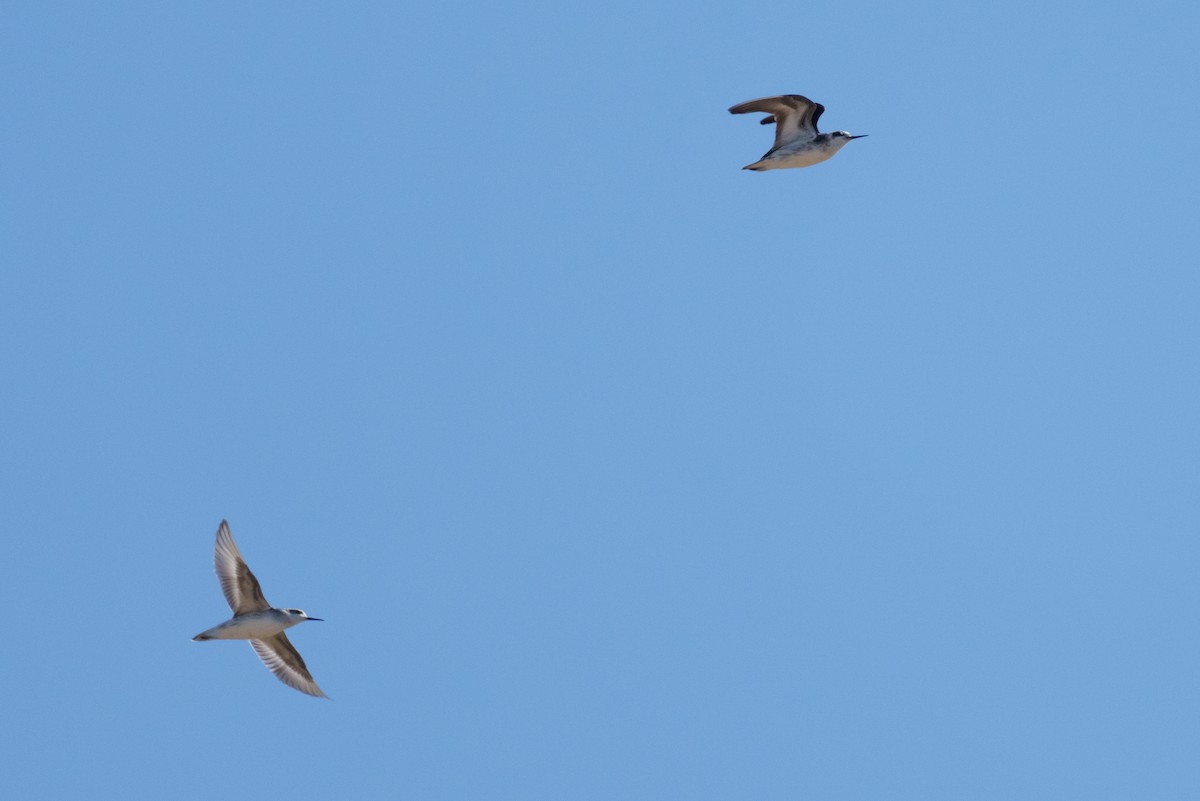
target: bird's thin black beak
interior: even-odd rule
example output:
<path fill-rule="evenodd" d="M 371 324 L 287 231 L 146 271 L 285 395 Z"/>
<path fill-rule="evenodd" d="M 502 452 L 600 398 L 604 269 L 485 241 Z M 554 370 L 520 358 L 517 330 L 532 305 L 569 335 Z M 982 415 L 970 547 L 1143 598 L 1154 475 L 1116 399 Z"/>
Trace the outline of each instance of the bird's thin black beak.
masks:
<path fill-rule="evenodd" d="M 315 621 L 324 622 L 323 619 L 316 618 L 310 617 L 305 618 L 310 621 Z"/>
<path fill-rule="evenodd" d="M 857 135 L 849 137 L 851 139 L 863 138 L 869 135 Z"/>

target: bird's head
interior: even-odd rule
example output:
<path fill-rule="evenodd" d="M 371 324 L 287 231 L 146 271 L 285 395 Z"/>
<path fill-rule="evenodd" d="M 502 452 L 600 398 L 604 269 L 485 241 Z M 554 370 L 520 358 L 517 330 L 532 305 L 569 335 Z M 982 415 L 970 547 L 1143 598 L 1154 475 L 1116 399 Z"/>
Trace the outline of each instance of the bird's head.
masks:
<path fill-rule="evenodd" d="M 292 608 L 286 608 L 281 610 L 288 615 L 292 625 L 309 620 L 322 621 L 322 619 L 310 617 L 303 610 Z"/>
<path fill-rule="evenodd" d="M 869 135 L 852 135 L 846 131 L 835 131 L 830 134 L 830 140 L 842 146 L 843 146 L 851 140 L 868 136 Z"/>

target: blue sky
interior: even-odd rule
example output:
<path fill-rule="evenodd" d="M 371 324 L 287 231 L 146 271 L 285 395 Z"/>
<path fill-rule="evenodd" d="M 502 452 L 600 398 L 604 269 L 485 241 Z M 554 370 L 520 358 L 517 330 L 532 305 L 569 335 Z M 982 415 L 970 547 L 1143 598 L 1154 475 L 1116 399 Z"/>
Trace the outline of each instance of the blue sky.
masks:
<path fill-rule="evenodd" d="M 4 11 L 0 311 L 6 572 L 0 794 L 9 798 L 194 799 L 213 797 L 480 799 L 1192 799 L 1200 791 L 1197 608 L 1200 352 L 1193 4 L 1039 3 L 403 4 L 12 4 Z M 243 643 L 189 641 L 228 613 L 211 569 L 213 535 L 225 517 L 270 600 L 326 618 L 291 635 L 332 703 L 309 698 L 278 684 Z M 725 109 L 749 98 L 794 91 L 826 104 L 824 127 L 868 134 L 825 165 L 758 175 L 739 170 L 769 148 L 771 132 Z"/>

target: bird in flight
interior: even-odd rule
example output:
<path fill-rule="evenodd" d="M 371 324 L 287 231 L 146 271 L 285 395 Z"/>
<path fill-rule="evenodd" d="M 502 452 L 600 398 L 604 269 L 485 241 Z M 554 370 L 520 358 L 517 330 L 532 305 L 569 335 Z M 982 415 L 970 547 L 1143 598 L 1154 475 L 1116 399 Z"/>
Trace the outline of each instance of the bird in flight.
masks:
<path fill-rule="evenodd" d="M 215 568 L 223 593 L 233 612 L 232 618 L 193 637 L 195 641 L 218 639 L 248 640 L 261 661 L 282 683 L 311 696 L 326 697 L 309 672 L 303 659 L 285 634 L 285 630 L 307 620 L 319 620 L 296 608 L 274 608 L 266 601 L 259 583 L 244 561 L 232 537 L 227 522 L 222 520 L 217 533 L 214 558 Z"/>
<path fill-rule="evenodd" d="M 829 159 L 850 141 L 867 135 L 851 136 L 846 130 L 820 134 L 816 124 L 826 107 L 800 95 L 782 95 L 748 101 L 731 107 L 729 111 L 734 114 L 761 112 L 768 114 L 760 123 L 776 125 L 774 146 L 759 160 L 742 168 L 747 170 L 762 171 L 776 169 L 807 167 Z"/>

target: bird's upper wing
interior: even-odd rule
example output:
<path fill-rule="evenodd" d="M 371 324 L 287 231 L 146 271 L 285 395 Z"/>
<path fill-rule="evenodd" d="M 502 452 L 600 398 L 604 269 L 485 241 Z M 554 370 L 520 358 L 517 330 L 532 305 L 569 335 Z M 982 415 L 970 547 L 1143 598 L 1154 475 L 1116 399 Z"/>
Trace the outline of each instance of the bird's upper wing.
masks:
<path fill-rule="evenodd" d="M 215 569 L 224 594 L 235 616 L 269 609 L 270 605 L 265 599 L 258 581 L 246 565 L 231 535 L 227 522 L 223 520 L 217 533 L 214 559 Z"/>
<path fill-rule="evenodd" d="M 817 122 L 824 110 L 824 106 L 799 95 L 783 95 L 748 101 L 729 108 L 730 113 L 736 114 L 754 112 L 761 112 L 772 115 L 760 121 L 764 124 L 776 122 L 775 148 L 792 140 L 813 138 L 818 132 Z"/>
<path fill-rule="evenodd" d="M 303 659 L 282 631 L 268 638 L 250 640 L 250 643 L 265 666 L 282 682 L 295 689 L 315 697 L 327 697 L 319 687 L 309 672 Z"/>

